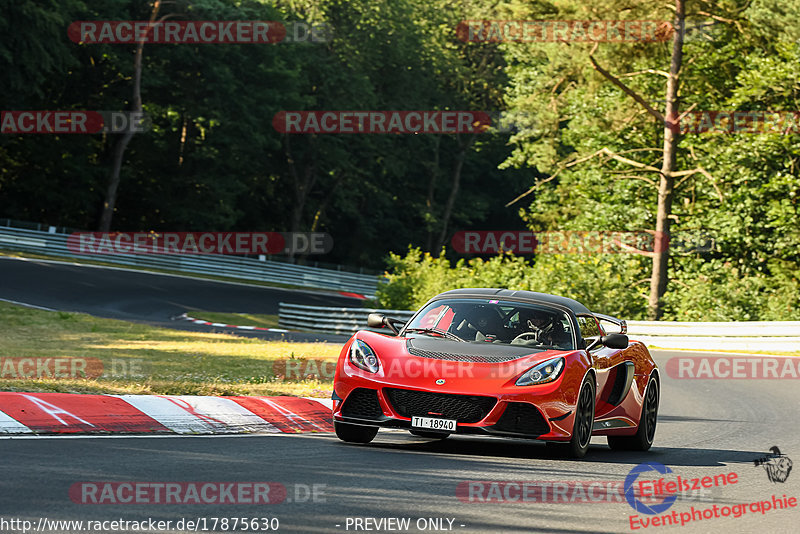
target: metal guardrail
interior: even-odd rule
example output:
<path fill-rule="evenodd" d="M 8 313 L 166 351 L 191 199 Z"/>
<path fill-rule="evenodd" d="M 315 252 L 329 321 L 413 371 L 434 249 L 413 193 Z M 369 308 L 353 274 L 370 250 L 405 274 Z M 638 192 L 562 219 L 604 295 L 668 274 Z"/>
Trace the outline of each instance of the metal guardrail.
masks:
<path fill-rule="evenodd" d="M 0 226 L 0 249 L 28 252 L 66 258 L 99 261 L 116 265 L 227 277 L 232 278 L 359 293 L 371 298 L 375 295 L 379 280 L 377 276 L 367 275 L 238 256 L 216 255 L 134 254 L 99 254 L 83 255 L 75 254 L 67 248 L 67 234 L 48 232 Z"/>
<path fill-rule="evenodd" d="M 800 321 L 774 322 L 676 322 L 628 321 L 627 325 L 629 337 L 651 346 L 668 349 L 713 350 L 734 351 L 738 350 L 787 352 L 800 350 Z M 370 330 L 378 332 L 389 333 L 387 329 L 371 329 L 366 326 L 367 314 L 375 312 L 408 321 L 415 312 L 402 310 L 343 308 L 307 306 L 279 303 L 279 323 L 282 328 L 349 335 L 358 330 Z"/>
<path fill-rule="evenodd" d="M 324 307 L 290 304 L 281 302 L 279 306 L 279 327 L 291 330 L 302 330 L 326 333 L 350 335 L 358 330 L 370 330 L 376 332 L 388 332 L 388 328 L 376 329 L 367 327 L 367 316 L 371 313 L 381 313 L 407 322 L 416 313 L 412 311 L 379 309 Z"/>
<path fill-rule="evenodd" d="M 683 336 L 696 337 L 700 336 L 723 337 L 800 337 L 800 321 L 788 321 L 772 322 L 768 321 L 736 322 L 686 322 L 664 321 L 657 322 L 641 321 L 627 321 L 629 333 L 643 335 L 674 336 Z"/>
<path fill-rule="evenodd" d="M 763 321 L 743 322 L 670 322 L 629 321 L 627 335 L 648 345 L 666 349 L 718 350 L 727 351 L 763 351 L 786 352 L 800 351 L 800 321 L 790 321 L 768 322 Z"/>

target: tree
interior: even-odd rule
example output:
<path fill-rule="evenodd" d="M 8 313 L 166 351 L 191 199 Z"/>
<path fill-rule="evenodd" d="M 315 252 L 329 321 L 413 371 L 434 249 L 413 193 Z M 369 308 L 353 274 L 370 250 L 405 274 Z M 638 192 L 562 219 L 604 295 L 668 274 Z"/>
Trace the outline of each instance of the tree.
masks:
<path fill-rule="evenodd" d="M 665 72 L 648 67 L 626 75 L 633 76 L 644 74 L 662 75 L 666 78 L 664 113 L 657 111 L 645 91 L 653 91 L 653 83 L 647 83 L 639 91 L 602 66 L 595 55 L 599 44 L 595 44 L 588 56 L 592 68 L 610 82 L 656 121 L 661 130 L 662 140 L 660 167 L 634 160 L 629 154 L 633 152 L 652 152 L 657 150 L 651 146 L 625 150 L 616 150 L 604 146 L 586 155 L 574 152 L 559 162 L 553 174 L 512 201 L 516 202 L 542 185 L 556 178 L 562 171 L 598 158 L 603 162 L 616 162 L 615 172 L 623 178 L 634 178 L 657 187 L 657 199 L 655 209 L 655 242 L 653 251 L 647 254 L 652 260 L 648 306 L 649 319 L 659 319 L 663 313 L 663 297 L 667 289 L 669 258 L 669 244 L 676 179 L 686 180 L 698 174 L 707 178 L 715 188 L 714 179 L 708 171 L 702 167 L 677 171 L 677 160 L 680 137 L 678 126 L 681 117 L 679 107 L 679 84 L 683 60 L 683 49 L 686 32 L 686 14 L 684 0 L 675 0 L 675 6 L 669 70 Z M 616 62 L 630 67 L 631 58 L 652 60 L 652 56 L 640 47 L 630 56 L 613 58 Z M 570 78 L 569 74 L 565 77 L 563 72 L 558 84 L 564 83 Z M 647 174 L 657 174 L 657 181 L 647 178 Z M 554 126 L 556 136 L 560 127 Z M 556 156 L 551 147 L 550 156 Z"/>
<path fill-rule="evenodd" d="M 119 188 L 121 168 L 126 149 L 134 134 L 133 128 L 129 128 L 119 136 L 114 144 L 111 161 L 111 168 L 109 174 L 108 184 L 98 230 L 105 233 L 110 231 Z M 143 110 L 141 93 L 142 61 L 145 41 L 139 41 L 136 45 L 134 59 L 132 97 L 132 116 L 141 116 Z M 157 18 L 162 4 L 161 0 L 155 0 L 152 6 L 149 20 L 150 24 L 162 21 L 167 17 Z"/>

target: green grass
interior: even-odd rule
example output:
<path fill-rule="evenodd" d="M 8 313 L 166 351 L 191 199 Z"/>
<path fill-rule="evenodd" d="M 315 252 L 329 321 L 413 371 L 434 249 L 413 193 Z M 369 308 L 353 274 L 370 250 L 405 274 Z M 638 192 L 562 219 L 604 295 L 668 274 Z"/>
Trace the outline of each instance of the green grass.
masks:
<path fill-rule="evenodd" d="M 273 374 L 273 363 L 277 360 L 294 359 L 336 361 L 341 347 L 335 344 L 270 341 L 219 334 L 178 331 L 75 313 L 42 311 L 0 302 L 0 322 L 3 326 L 3 334 L 0 338 L 0 359 L 15 358 L 95 358 L 103 363 L 103 375 L 96 378 L 15 378 L 4 360 L 0 366 L 0 391 L 15 391 L 135 394 L 248 395 L 298 395 L 323 397 L 330 396 L 331 380 L 284 381 L 279 372 Z M 129 368 L 132 363 L 142 370 L 134 376 L 112 375 L 112 369 Z"/>
<path fill-rule="evenodd" d="M 267 328 L 279 328 L 279 316 L 276 314 L 272 315 L 239 313 L 232 313 L 212 312 L 196 310 L 186 312 L 188 316 L 197 319 L 201 319 L 205 321 L 241 326 L 253 326 Z"/>

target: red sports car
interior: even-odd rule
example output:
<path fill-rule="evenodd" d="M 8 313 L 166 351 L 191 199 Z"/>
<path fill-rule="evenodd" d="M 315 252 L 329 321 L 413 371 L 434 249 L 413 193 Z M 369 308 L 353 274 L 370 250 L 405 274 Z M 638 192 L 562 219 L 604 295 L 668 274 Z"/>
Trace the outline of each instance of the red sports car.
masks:
<path fill-rule="evenodd" d="M 343 346 L 334 378 L 333 417 L 337 437 L 345 442 L 369 443 L 381 427 L 403 428 L 420 437 L 443 438 L 454 432 L 543 440 L 571 457 L 584 457 L 592 435 L 606 435 L 611 449 L 648 450 L 652 445 L 656 427 L 660 383 L 658 369 L 647 348 L 642 343 L 628 340 L 625 321 L 589 311 L 585 306 L 569 298 L 533 292 L 496 289 L 460 289 L 439 294 L 422 307 L 408 323 L 371 313 L 367 326 L 391 330 L 392 335 L 360 330 Z M 616 325 L 619 333 L 607 333 L 600 322 Z"/>

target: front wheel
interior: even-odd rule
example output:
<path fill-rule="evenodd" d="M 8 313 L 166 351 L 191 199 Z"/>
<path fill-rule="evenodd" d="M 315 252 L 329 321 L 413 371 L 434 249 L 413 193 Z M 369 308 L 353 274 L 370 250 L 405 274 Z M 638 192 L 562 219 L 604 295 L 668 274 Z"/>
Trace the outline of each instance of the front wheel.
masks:
<path fill-rule="evenodd" d="M 547 445 L 554 448 L 560 453 L 565 456 L 573 458 L 583 458 L 586 454 L 588 450 L 591 438 L 594 421 L 595 407 L 595 388 L 594 383 L 591 377 L 587 377 L 581 388 L 576 407 L 572 435 L 570 441 L 566 443 L 548 442 Z"/>
<path fill-rule="evenodd" d="M 337 436 L 342 441 L 354 443 L 361 443 L 365 444 L 370 442 L 374 439 L 378 432 L 379 428 L 374 426 L 366 426 L 334 421 L 334 429 Z"/>
<path fill-rule="evenodd" d="M 611 449 L 618 450 L 646 451 L 650 449 L 653 443 L 656 428 L 658 407 L 659 403 L 659 387 L 656 378 L 651 378 L 646 392 L 638 428 L 636 434 L 632 436 L 608 436 L 608 443 Z"/>

